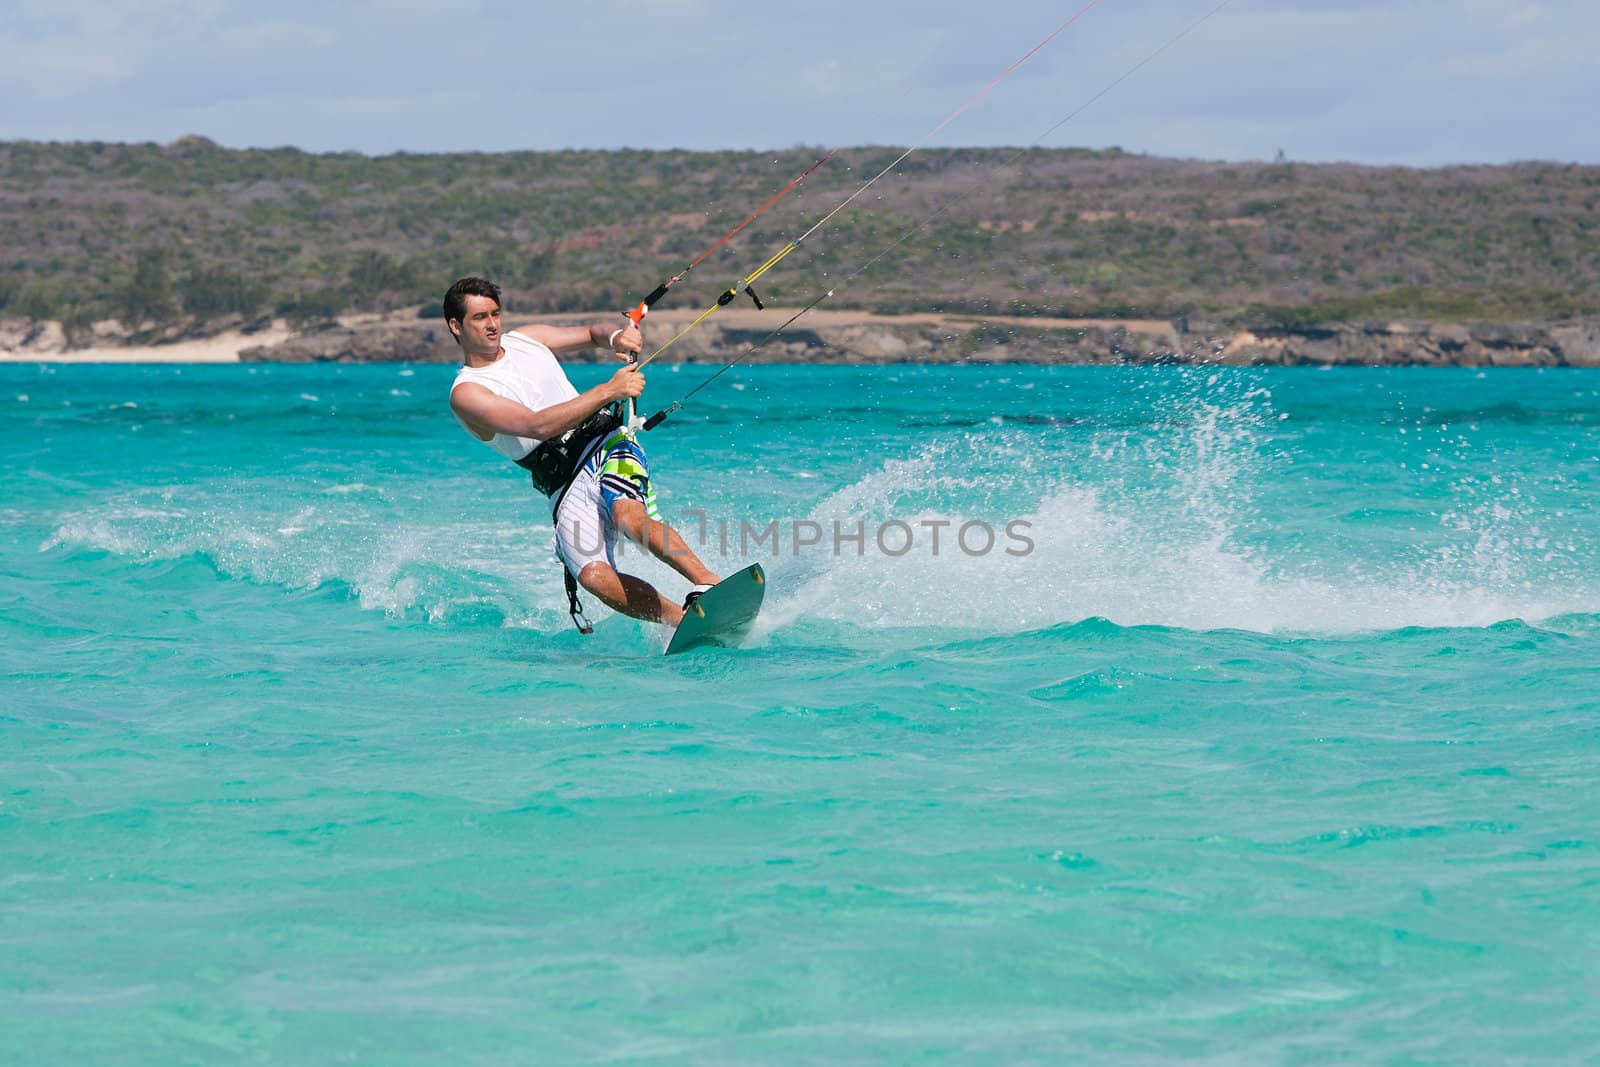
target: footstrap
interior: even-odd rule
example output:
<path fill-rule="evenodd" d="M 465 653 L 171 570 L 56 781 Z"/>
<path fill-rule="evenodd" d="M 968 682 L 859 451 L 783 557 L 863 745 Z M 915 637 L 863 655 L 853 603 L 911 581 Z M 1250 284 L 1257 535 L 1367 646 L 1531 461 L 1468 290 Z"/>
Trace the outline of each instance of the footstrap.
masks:
<path fill-rule="evenodd" d="M 587 618 L 578 596 L 578 583 L 570 571 L 564 564 L 562 569 L 566 591 L 569 601 L 569 612 L 580 634 L 589 635 L 593 633 L 593 627 Z"/>

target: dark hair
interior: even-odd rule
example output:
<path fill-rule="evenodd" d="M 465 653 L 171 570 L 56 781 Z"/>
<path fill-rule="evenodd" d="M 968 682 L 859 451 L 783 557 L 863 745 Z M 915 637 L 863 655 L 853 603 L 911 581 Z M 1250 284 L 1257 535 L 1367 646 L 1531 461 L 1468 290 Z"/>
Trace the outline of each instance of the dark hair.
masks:
<path fill-rule="evenodd" d="M 443 299 L 443 313 L 446 320 L 464 320 L 466 308 L 465 298 L 470 295 L 492 298 L 498 306 L 501 302 L 501 288 L 483 277 L 469 276 L 460 279 L 450 286 Z"/>

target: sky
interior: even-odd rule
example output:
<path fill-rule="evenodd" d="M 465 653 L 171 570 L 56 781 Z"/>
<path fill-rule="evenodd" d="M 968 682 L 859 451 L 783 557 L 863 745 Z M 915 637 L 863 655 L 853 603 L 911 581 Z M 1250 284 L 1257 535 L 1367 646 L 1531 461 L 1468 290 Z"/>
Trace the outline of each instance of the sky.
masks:
<path fill-rule="evenodd" d="M 158 142 L 197 133 L 230 147 L 278 147 L 368 153 L 585 148 L 769 149 L 866 145 L 1112 147 L 1152 155 L 1224 160 L 1288 159 L 1421 166 L 1535 159 L 1600 164 L 1592 110 L 1600 100 L 1600 0 L 1230 0 L 1116 0 L 1010 0 L 894 2 L 887 0 L 630 0 L 488 4 L 473 0 L 226 2 L 222 0 L 0 0 L 0 140 Z M 1081 12 L 1059 35 L 935 134 L 937 125 L 1031 48 Z"/>

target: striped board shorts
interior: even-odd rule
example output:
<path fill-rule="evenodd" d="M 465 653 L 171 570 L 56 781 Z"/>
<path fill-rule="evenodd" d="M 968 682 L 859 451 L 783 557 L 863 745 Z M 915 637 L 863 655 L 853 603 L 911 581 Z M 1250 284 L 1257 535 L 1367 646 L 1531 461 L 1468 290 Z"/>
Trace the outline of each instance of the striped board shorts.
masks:
<path fill-rule="evenodd" d="M 556 554 L 575 578 L 589 563 L 602 562 L 615 567 L 614 549 L 619 535 L 612 517 L 612 508 L 621 499 L 637 500 L 644 505 L 649 518 L 660 521 L 647 458 L 641 446 L 624 432 L 612 434 L 585 462 L 558 503 L 554 516 Z"/>

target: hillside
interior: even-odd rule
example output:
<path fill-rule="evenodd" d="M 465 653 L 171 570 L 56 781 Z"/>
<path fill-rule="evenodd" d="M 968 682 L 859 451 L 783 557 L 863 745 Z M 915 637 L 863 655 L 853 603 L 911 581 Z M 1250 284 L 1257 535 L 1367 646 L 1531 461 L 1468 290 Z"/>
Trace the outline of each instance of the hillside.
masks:
<path fill-rule="evenodd" d="M 1539 163 L 1418 170 L 1347 165 L 1240 164 L 1139 157 L 1116 151 L 987 149 L 920 151 L 805 243 L 760 288 L 771 303 L 802 304 L 888 249 L 865 275 L 840 288 L 828 307 L 885 313 L 948 312 L 1205 321 L 1252 329 L 1397 319 L 1541 323 L 1600 314 L 1600 167 Z M 453 276 L 483 272 L 507 285 L 515 308 L 530 313 L 624 306 L 674 272 L 821 155 L 803 146 L 777 153 L 638 151 L 366 156 L 221 148 L 199 137 L 166 145 L 0 143 L 0 318 L 62 321 L 69 338 L 87 336 L 92 323 L 117 319 L 128 338 L 170 338 L 280 317 L 307 328 L 344 313 L 431 306 Z M 672 292 L 668 304 L 698 307 L 826 213 L 898 154 L 895 149 L 861 148 L 843 152 Z"/>

